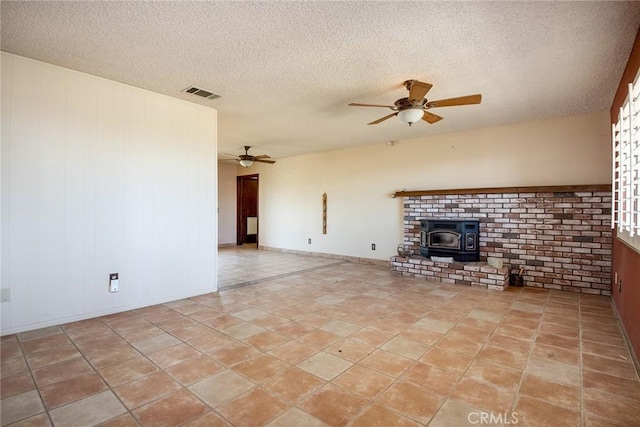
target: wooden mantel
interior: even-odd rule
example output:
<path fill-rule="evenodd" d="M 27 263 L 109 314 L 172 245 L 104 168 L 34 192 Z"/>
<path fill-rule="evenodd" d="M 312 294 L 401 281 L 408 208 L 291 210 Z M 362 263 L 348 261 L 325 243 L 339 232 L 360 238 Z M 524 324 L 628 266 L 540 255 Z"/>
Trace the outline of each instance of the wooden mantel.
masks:
<path fill-rule="evenodd" d="M 611 184 L 593 184 L 589 185 L 575 185 L 553 186 L 532 186 L 510 187 L 474 188 L 460 189 L 438 190 L 396 191 L 391 197 L 409 197 L 414 196 L 437 195 L 474 194 L 487 194 L 510 193 L 543 193 L 566 192 L 611 192 Z"/>

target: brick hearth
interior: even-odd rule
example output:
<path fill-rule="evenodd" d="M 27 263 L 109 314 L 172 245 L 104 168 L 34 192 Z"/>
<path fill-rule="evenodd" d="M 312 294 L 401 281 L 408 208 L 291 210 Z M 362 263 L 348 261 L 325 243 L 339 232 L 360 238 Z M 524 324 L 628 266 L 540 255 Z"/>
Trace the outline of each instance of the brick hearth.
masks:
<path fill-rule="evenodd" d="M 508 286 L 509 272 L 508 266 L 498 269 L 490 266 L 484 262 L 454 262 L 450 263 L 436 262 L 421 256 L 403 257 L 395 256 L 391 258 L 392 270 L 405 276 L 418 277 L 424 277 L 428 279 L 448 283 L 452 283 L 485 288 L 495 290 L 503 290 Z"/>
<path fill-rule="evenodd" d="M 415 253 L 419 254 L 420 218 L 471 218 L 480 220 L 480 259 L 485 262 L 488 256 L 500 258 L 513 269 L 524 267 L 524 279 L 527 286 L 594 294 L 611 295 L 611 249 L 612 245 L 611 218 L 611 194 L 601 186 L 575 186 L 570 187 L 554 187 L 563 191 L 549 191 L 549 187 L 544 187 L 545 191 L 536 191 L 536 187 L 513 189 L 501 189 L 433 191 L 398 193 L 404 200 L 404 245 Z M 402 271 L 410 265 L 427 265 L 432 262 L 415 255 L 406 263 L 392 257 L 392 271 L 436 280 L 451 279 L 449 272 L 447 276 L 425 273 L 426 269 L 416 272 Z M 454 277 L 464 283 L 468 280 Z"/>

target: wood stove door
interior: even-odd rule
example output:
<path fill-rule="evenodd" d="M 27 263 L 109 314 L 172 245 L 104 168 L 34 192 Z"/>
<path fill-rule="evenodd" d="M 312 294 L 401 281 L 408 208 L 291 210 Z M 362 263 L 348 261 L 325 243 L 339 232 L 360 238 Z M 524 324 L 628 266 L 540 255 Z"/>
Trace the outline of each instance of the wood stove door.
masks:
<path fill-rule="evenodd" d="M 461 234 L 450 231 L 436 230 L 428 233 L 429 237 L 429 248 L 437 248 L 459 250 L 461 249 Z"/>

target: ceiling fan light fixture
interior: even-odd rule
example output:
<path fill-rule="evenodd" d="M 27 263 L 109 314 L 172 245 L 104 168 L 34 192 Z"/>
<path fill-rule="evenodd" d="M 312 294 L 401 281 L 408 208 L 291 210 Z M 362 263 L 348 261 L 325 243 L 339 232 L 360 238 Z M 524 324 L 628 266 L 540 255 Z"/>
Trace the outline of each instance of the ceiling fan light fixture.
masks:
<path fill-rule="evenodd" d="M 410 125 L 415 122 L 421 120 L 424 114 L 424 112 L 421 107 L 412 107 L 399 111 L 397 115 L 400 120 Z"/>
<path fill-rule="evenodd" d="M 241 159 L 240 161 L 239 159 L 239 164 L 244 167 L 247 168 L 248 168 L 254 164 L 253 160 L 247 159 Z"/>

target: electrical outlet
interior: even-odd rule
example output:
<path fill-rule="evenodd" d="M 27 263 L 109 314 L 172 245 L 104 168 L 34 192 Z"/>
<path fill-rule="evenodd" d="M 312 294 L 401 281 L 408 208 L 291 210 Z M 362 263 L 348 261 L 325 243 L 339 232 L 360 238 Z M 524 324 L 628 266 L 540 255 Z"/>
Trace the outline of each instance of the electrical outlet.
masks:
<path fill-rule="evenodd" d="M 109 288 L 109 292 L 110 292 L 114 293 L 119 291 L 119 274 L 117 273 L 111 273 L 110 275 Z"/>
<path fill-rule="evenodd" d="M 312 242 L 311 238 L 308 238 L 308 244 L 311 244 Z"/>
<path fill-rule="evenodd" d="M 10 302 L 11 300 L 11 292 L 10 288 L 3 288 L 1 289 L 0 290 L 0 302 Z"/>
<path fill-rule="evenodd" d="M 376 250 L 376 245 L 377 244 L 373 243 L 371 245 L 371 250 Z"/>

